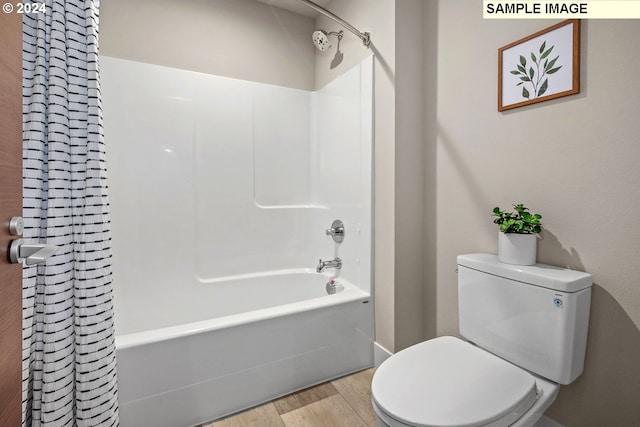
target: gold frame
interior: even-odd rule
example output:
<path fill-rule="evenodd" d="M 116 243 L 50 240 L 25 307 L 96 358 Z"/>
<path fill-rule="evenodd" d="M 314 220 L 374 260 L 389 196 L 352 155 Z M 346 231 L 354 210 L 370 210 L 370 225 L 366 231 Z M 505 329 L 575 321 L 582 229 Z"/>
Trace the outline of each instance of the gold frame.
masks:
<path fill-rule="evenodd" d="M 580 91 L 580 19 L 569 19 L 547 28 L 498 49 L 498 111 L 504 111 L 528 105 L 579 93 Z M 503 57 L 505 52 L 512 49 L 516 48 L 521 44 L 538 37 L 552 32 L 568 25 L 573 25 L 572 35 L 572 39 L 566 42 L 572 44 L 572 84 L 571 88 L 545 96 L 540 96 L 533 99 L 528 99 L 524 101 L 503 105 L 503 95 L 504 91 L 513 89 L 504 87 L 503 68 Z M 523 78 L 527 78 L 526 71 Z"/>

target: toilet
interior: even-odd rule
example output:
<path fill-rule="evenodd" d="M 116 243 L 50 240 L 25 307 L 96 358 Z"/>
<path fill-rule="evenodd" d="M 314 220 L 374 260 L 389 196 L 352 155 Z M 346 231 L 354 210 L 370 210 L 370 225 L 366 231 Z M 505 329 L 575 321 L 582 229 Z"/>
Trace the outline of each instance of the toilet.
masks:
<path fill-rule="evenodd" d="M 502 263 L 492 254 L 458 255 L 459 331 L 463 339 L 447 336 L 432 339 L 407 348 L 391 356 L 378 367 L 372 380 L 372 402 L 379 427 L 532 427 L 556 398 L 560 384 L 569 384 L 582 374 L 588 330 L 592 279 L 587 273 L 541 264 L 522 266 Z"/>

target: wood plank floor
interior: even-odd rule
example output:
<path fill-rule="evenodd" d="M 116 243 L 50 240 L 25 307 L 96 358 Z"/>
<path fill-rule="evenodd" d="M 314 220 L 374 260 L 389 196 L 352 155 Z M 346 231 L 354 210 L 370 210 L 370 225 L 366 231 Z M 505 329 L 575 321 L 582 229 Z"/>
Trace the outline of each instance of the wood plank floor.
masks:
<path fill-rule="evenodd" d="M 374 369 L 372 368 L 329 382 L 325 383 L 288 395 L 276 400 L 203 426 L 201 427 L 376 427 L 375 416 L 370 402 L 371 396 L 371 385 Z"/>

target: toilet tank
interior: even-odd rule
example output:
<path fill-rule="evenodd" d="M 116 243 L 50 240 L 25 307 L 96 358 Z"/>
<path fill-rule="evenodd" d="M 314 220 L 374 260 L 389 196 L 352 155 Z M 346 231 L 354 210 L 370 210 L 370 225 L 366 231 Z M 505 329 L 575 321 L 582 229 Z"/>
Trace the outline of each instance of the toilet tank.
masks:
<path fill-rule="evenodd" d="M 557 383 L 568 384 L 575 380 L 583 371 L 588 329 L 592 279 L 588 273 L 542 264 L 527 266 L 512 265 L 499 262 L 496 255 L 487 254 L 458 255 L 459 326 L 461 335 L 475 344 L 523 368 Z"/>

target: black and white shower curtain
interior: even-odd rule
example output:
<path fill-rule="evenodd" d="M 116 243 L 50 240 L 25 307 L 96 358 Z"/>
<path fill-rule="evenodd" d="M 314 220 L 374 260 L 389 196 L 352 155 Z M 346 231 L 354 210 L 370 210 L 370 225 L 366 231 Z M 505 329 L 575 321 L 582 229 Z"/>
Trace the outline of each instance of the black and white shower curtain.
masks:
<path fill-rule="evenodd" d="M 24 15 L 23 49 L 23 102 L 24 140 L 23 165 L 25 240 L 30 243 L 40 242 L 59 246 L 60 250 L 45 263 L 25 268 L 23 274 L 23 426 L 115 426 L 119 425 L 113 321 L 110 226 L 98 70 L 98 18 L 99 0 L 45 0 L 46 11 Z"/>

